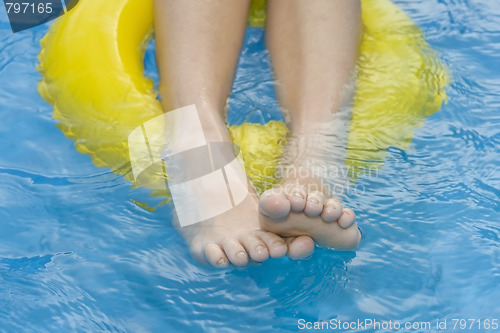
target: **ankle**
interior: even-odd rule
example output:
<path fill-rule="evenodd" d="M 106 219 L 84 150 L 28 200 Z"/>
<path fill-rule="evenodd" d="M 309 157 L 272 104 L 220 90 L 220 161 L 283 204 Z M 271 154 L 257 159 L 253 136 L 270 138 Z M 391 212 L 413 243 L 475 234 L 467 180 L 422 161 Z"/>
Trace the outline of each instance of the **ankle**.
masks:
<path fill-rule="evenodd" d="M 225 114 L 224 107 L 217 104 L 204 101 L 199 101 L 195 103 L 187 103 L 183 104 L 178 101 L 176 102 L 171 101 L 167 102 L 162 102 L 164 112 L 168 112 L 190 105 L 195 104 L 199 120 L 203 129 L 203 133 L 207 142 L 229 142 L 230 140 L 225 120 Z"/>

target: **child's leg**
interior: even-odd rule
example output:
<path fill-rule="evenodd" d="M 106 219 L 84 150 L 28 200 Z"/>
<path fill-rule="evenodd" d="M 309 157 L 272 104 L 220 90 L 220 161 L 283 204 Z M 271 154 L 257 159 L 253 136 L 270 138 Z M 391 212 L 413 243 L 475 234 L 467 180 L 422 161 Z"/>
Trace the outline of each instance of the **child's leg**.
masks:
<path fill-rule="evenodd" d="M 201 0 L 155 0 L 155 32 L 157 48 L 157 58 L 161 81 L 160 85 L 163 107 L 166 112 L 174 109 L 196 103 L 208 141 L 228 141 L 228 135 L 224 120 L 224 109 L 231 90 L 235 72 L 245 33 L 249 4 L 249 0 Z"/>
<path fill-rule="evenodd" d="M 165 112 L 188 105 L 196 104 L 207 141 L 229 141 L 223 110 L 230 92 L 246 26 L 249 4 L 249 0 L 156 0 L 155 5 L 155 20 L 157 55 L 161 80 L 160 88 Z M 262 261 L 270 257 L 280 257 L 286 253 L 287 247 L 283 239 L 275 234 L 261 230 L 258 217 L 258 200 L 254 190 L 241 204 L 229 211 L 210 220 L 179 229 L 190 246 L 194 257 L 200 261 L 206 261 L 215 266 L 225 266 L 230 262 L 236 265 L 245 265 L 248 261 L 248 256 L 257 261 Z M 313 245 L 312 241 L 308 236 L 295 238 L 289 245 L 292 255 L 299 256 L 309 253 Z"/>
<path fill-rule="evenodd" d="M 309 234 L 320 244 L 342 248 L 351 248 L 357 245 L 359 238 L 354 212 L 349 209 L 343 209 L 337 200 L 330 198 L 332 188 L 325 189 L 325 175 L 334 162 L 336 168 L 342 167 L 339 163 L 345 143 L 348 114 L 339 112 L 343 103 L 345 88 L 352 76 L 357 59 L 361 33 L 361 13 L 359 0 L 268 0 L 267 43 L 278 84 L 277 95 L 280 103 L 290 118 L 293 145 L 286 154 L 296 156 L 289 166 L 289 172 L 282 181 L 281 191 L 271 190 L 263 195 L 260 203 L 262 219 L 267 229 L 285 235 Z M 285 230 L 283 220 L 287 221 L 290 231 Z M 312 171 L 311 166 L 315 167 L 316 172 Z"/>

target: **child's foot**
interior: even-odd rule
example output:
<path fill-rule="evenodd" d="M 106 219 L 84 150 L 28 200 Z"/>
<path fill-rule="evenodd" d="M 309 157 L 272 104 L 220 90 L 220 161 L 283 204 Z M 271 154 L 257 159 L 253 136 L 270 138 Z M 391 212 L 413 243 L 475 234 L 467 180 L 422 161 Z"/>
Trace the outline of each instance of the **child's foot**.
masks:
<path fill-rule="evenodd" d="M 263 228 L 259 220 L 259 200 L 257 194 L 252 186 L 248 185 L 249 192 L 245 199 L 230 210 L 207 220 L 183 227 L 177 222 L 178 229 L 190 247 L 191 253 L 196 260 L 202 263 L 208 263 L 216 267 L 225 267 L 231 264 L 238 266 L 243 266 L 248 264 L 250 260 L 258 262 L 264 261 L 270 257 L 277 258 L 284 256 L 289 249 L 296 256 L 303 256 L 308 254 L 314 245 L 313 240 L 307 236 L 289 238 L 285 240 L 278 235 Z M 229 142 L 227 130 L 221 116 L 212 116 L 217 114 L 216 109 L 205 109 L 201 104 L 201 112 L 197 112 L 200 117 L 204 134 L 208 142 Z M 202 197 L 205 202 L 201 205 L 193 205 L 192 210 L 208 208 L 219 203 L 220 198 L 214 195 L 207 194 Z M 177 172 L 189 172 L 189 168 L 169 166 Z M 177 174 L 175 178 L 182 178 L 187 175 Z M 197 161 L 191 161 L 188 165 L 194 165 Z M 188 160 L 181 159 L 183 164 Z M 215 162 L 211 160 L 211 165 Z"/>
<path fill-rule="evenodd" d="M 285 178 L 279 187 L 264 192 L 260 199 L 260 220 L 264 229 L 285 237 L 306 235 L 311 237 L 320 245 L 344 250 L 356 248 L 360 240 L 360 233 L 355 222 L 355 214 L 351 209 L 342 207 L 339 201 L 329 196 L 320 181 L 316 178 L 299 178 Z M 301 257 L 305 253 L 295 253 L 291 247 L 289 253 L 289 257 Z M 309 245 L 309 251 L 313 252 L 313 245 Z"/>
<path fill-rule="evenodd" d="M 270 257 L 277 258 L 284 256 L 287 252 L 287 245 L 281 237 L 273 233 L 262 230 L 257 217 L 258 204 L 256 195 L 248 195 L 244 201 L 232 209 L 214 218 L 192 225 L 178 228 L 190 247 L 192 256 L 199 262 L 208 263 L 216 267 L 225 267 L 231 264 L 238 266 L 245 266 L 252 260 L 258 262 L 264 261 Z"/>

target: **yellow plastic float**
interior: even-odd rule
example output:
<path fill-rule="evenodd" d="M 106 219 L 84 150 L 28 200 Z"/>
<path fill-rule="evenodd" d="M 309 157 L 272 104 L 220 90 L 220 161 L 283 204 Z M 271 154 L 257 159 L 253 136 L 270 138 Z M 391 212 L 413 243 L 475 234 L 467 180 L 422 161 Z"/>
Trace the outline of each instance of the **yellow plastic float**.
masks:
<path fill-rule="evenodd" d="M 57 20 L 41 42 L 39 70 L 43 76 L 38 88 L 42 97 L 54 107 L 53 117 L 59 121 L 58 126 L 68 138 L 74 139 L 78 152 L 90 155 L 95 165 L 110 168 L 132 180 L 127 139 L 132 130 L 162 113 L 153 82 L 144 76 L 143 60 L 146 44 L 153 32 L 153 0 L 80 0 L 74 9 Z M 444 87 L 447 83 L 446 71 L 423 38 L 420 29 L 397 7 L 388 0 L 362 0 L 364 29 L 353 114 L 349 137 L 346 163 L 351 167 L 355 178 L 360 170 L 380 168 L 389 146 L 408 148 L 415 128 L 421 126 L 426 117 L 439 109 L 445 97 Z M 229 128 L 233 139 L 241 148 L 244 160 L 252 166 L 245 171 L 261 192 L 272 183 L 275 164 L 281 154 L 287 131 L 284 123 L 272 121 L 264 125 L 246 123 Z M 262 26 L 265 19 L 264 0 L 253 1 L 249 25 Z"/>

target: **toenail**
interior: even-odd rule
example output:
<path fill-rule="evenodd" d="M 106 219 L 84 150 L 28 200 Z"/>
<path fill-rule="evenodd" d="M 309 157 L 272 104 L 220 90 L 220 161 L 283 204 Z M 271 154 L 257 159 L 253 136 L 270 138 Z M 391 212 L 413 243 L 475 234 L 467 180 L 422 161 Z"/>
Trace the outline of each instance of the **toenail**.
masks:
<path fill-rule="evenodd" d="M 224 258 L 220 258 L 217 262 L 216 264 L 217 266 L 222 265 L 226 263 L 226 259 Z"/>
<path fill-rule="evenodd" d="M 299 192 L 295 192 L 293 195 L 293 196 L 298 198 L 303 199 L 305 198 L 303 194 Z"/>
<path fill-rule="evenodd" d="M 285 244 L 282 242 L 278 241 L 273 243 L 273 247 L 281 247 Z"/>
<path fill-rule="evenodd" d="M 319 200 L 314 198 L 310 198 L 312 199 L 309 199 L 309 202 L 313 204 L 317 205 L 319 204 Z"/>
<path fill-rule="evenodd" d="M 240 252 L 238 252 L 236 256 L 241 258 L 242 257 L 246 256 L 246 253 L 242 251 Z"/>
<path fill-rule="evenodd" d="M 326 212 L 333 212 L 337 210 L 336 207 L 328 205 L 328 206 L 325 207 Z"/>
<path fill-rule="evenodd" d="M 258 252 L 263 252 L 264 250 L 264 246 L 260 245 L 258 246 L 257 246 L 255 250 Z"/>

